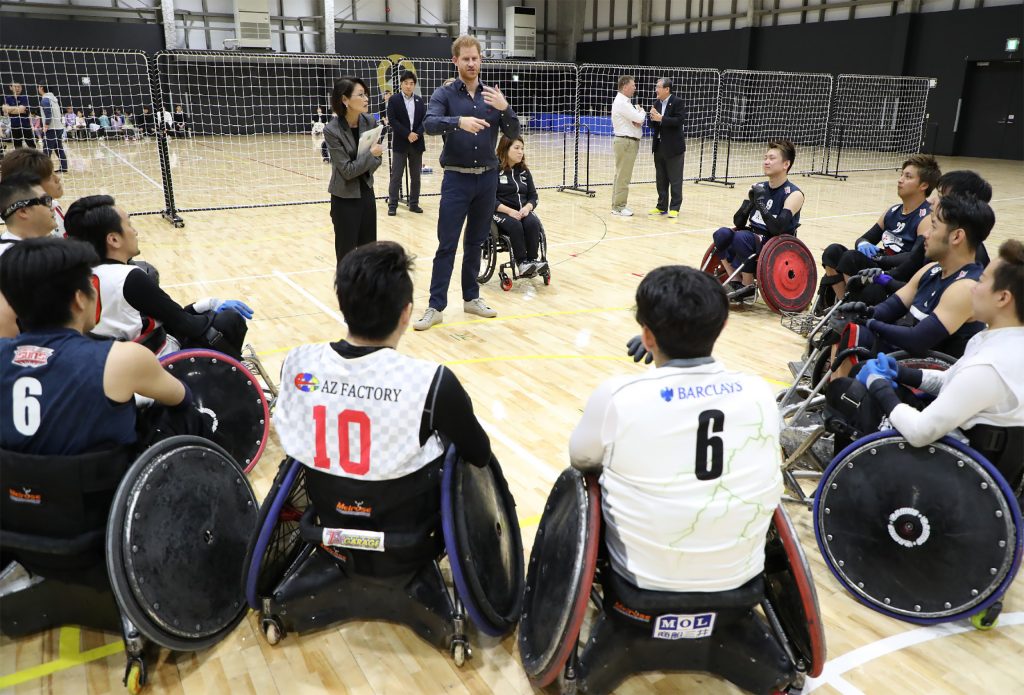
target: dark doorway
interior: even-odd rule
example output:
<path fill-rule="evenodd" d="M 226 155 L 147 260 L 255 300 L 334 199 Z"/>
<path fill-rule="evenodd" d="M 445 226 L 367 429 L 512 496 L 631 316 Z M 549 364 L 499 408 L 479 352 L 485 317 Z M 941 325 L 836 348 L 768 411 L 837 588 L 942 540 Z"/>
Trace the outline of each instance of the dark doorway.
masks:
<path fill-rule="evenodd" d="M 1024 68 L 1021 61 L 977 61 L 968 64 L 956 136 L 955 155 L 962 156 L 1007 159 L 1024 159 L 1024 79 Z"/>

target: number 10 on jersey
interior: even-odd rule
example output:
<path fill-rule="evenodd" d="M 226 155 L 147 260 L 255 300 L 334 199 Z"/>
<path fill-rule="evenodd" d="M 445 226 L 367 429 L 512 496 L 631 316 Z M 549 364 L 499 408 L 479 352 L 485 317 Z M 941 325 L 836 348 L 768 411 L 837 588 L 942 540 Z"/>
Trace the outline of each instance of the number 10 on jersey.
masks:
<path fill-rule="evenodd" d="M 358 476 L 364 475 L 369 471 L 371 450 L 371 420 L 364 411 L 346 409 L 338 414 L 337 421 L 339 464 L 342 470 L 351 475 Z M 327 451 L 327 411 L 326 406 L 318 405 L 313 407 L 313 415 L 315 426 L 315 449 L 314 464 L 315 468 L 330 469 L 331 461 Z M 353 427 L 358 428 L 359 454 L 358 462 L 351 459 L 350 432 Z"/>

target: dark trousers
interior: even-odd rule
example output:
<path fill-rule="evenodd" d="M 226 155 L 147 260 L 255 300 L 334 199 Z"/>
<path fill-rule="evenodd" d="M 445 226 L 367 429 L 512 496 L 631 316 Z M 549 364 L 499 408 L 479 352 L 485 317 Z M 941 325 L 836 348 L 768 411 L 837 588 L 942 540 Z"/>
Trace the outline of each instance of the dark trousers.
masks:
<path fill-rule="evenodd" d="M 52 152 L 56 151 L 59 162 L 59 171 L 66 172 L 68 168 L 67 158 L 65 152 L 62 139 L 65 131 L 61 129 L 48 128 L 44 134 L 44 152 L 49 156 Z"/>
<path fill-rule="evenodd" d="M 407 200 L 410 207 L 417 205 L 420 193 L 422 160 L 423 153 L 413 148 L 406 152 L 392 151 L 392 166 L 390 178 L 388 206 L 393 209 L 398 206 L 400 188 L 407 163 L 409 168 L 410 176 L 410 183 Z"/>
<path fill-rule="evenodd" d="M 656 184 L 658 196 L 657 208 L 661 210 L 679 210 L 682 203 L 682 191 L 683 169 L 685 153 L 674 156 L 663 156 L 658 152 L 654 152 L 654 160 L 656 175 Z M 671 191 L 671 198 L 668 197 Z"/>
<path fill-rule="evenodd" d="M 360 181 L 361 197 L 357 199 L 331 196 L 331 218 L 334 226 L 336 258 L 338 265 L 346 255 L 358 246 L 377 241 L 377 228 L 375 202 L 372 189 Z M 477 253 L 478 261 L 481 254 Z"/>
<path fill-rule="evenodd" d="M 762 236 L 748 230 L 734 230 L 728 227 L 721 227 L 713 233 L 713 243 L 719 255 L 724 257 L 734 268 L 738 264 L 742 264 L 742 272 L 755 273 L 757 265 L 757 254 L 760 250 L 762 242 Z"/>
<path fill-rule="evenodd" d="M 35 149 L 36 145 L 34 136 L 30 127 L 12 126 L 11 131 L 12 142 L 14 147 L 19 147 L 23 143 L 25 147 L 29 147 Z"/>
<path fill-rule="evenodd" d="M 437 231 L 439 245 L 433 261 L 429 306 L 441 312 L 447 306 L 447 294 L 463 224 L 466 228 L 461 278 L 463 301 L 469 301 L 479 297 L 479 286 L 477 280 L 481 258 L 480 248 L 489 233 L 491 218 L 495 206 L 497 183 L 497 169 L 492 169 L 480 174 L 468 174 L 445 170 L 442 184 Z"/>
<path fill-rule="evenodd" d="M 514 258 L 517 262 L 538 260 L 539 246 L 542 226 L 536 214 L 532 213 L 521 220 L 513 218 L 502 212 L 494 212 L 493 219 L 503 233 L 507 234 L 511 243 Z"/>

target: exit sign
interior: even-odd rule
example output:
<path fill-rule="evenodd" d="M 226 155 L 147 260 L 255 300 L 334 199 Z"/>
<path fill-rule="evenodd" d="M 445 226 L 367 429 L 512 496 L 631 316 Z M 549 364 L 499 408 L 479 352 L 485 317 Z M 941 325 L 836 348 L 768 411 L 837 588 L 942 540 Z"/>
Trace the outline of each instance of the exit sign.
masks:
<path fill-rule="evenodd" d="M 1006 52 L 1016 52 L 1020 47 L 1020 38 L 1008 38 L 1006 41 Z"/>

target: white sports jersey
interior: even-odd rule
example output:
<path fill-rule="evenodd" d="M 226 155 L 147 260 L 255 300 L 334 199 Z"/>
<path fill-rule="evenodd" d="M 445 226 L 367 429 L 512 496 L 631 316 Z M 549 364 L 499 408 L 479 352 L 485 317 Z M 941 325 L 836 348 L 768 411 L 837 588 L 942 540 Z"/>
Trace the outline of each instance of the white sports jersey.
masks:
<path fill-rule="evenodd" d="M 282 367 L 282 384 L 273 417 L 284 452 L 307 466 L 334 475 L 372 481 L 400 478 L 420 469 L 443 454 L 440 437 L 434 433 L 422 447 L 419 440 L 420 427 L 430 386 L 439 367 L 437 363 L 414 359 L 389 348 L 384 348 L 358 358 L 343 358 L 328 343 L 302 346 L 289 351 Z"/>
<path fill-rule="evenodd" d="M 160 327 L 161 323 L 150 317 L 143 318 L 140 312 L 124 298 L 124 284 L 128 274 L 137 269 L 136 266 L 119 263 L 101 263 L 93 268 L 94 281 L 99 294 L 97 305 L 97 322 L 91 333 L 115 339 L 138 342 Z M 160 357 L 180 349 L 178 341 L 168 334 L 164 344 L 156 354 Z"/>
<path fill-rule="evenodd" d="M 980 332 L 968 342 L 964 354 L 947 372 L 946 383 L 955 378 L 958 372 L 975 365 L 990 365 L 1005 385 L 1004 397 L 994 408 L 979 413 L 965 422 L 964 428 L 970 428 L 977 424 L 984 424 L 1003 427 L 1024 427 L 1024 358 L 1024 328 L 1005 328 Z"/>
<path fill-rule="evenodd" d="M 617 377 L 606 382 L 593 394 L 569 447 L 572 463 L 583 469 L 602 462 L 601 485 L 607 544 L 613 568 L 641 589 L 702 593 L 738 588 L 763 572 L 766 533 L 782 492 L 778 410 L 772 392 L 762 378 L 725 369 L 719 362 L 708 359 L 676 362 L 637 376 Z"/>
<path fill-rule="evenodd" d="M 142 335 L 143 321 L 142 314 L 125 299 L 123 288 L 127 275 L 137 268 L 130 265 L 118 263 L 103 263 L 94 267 L 93 272 L 99 292 L 99 299 L 97 309 L 98 316 L 96 325 L 92 333 L 120 340 L 134 341 Z"/>

